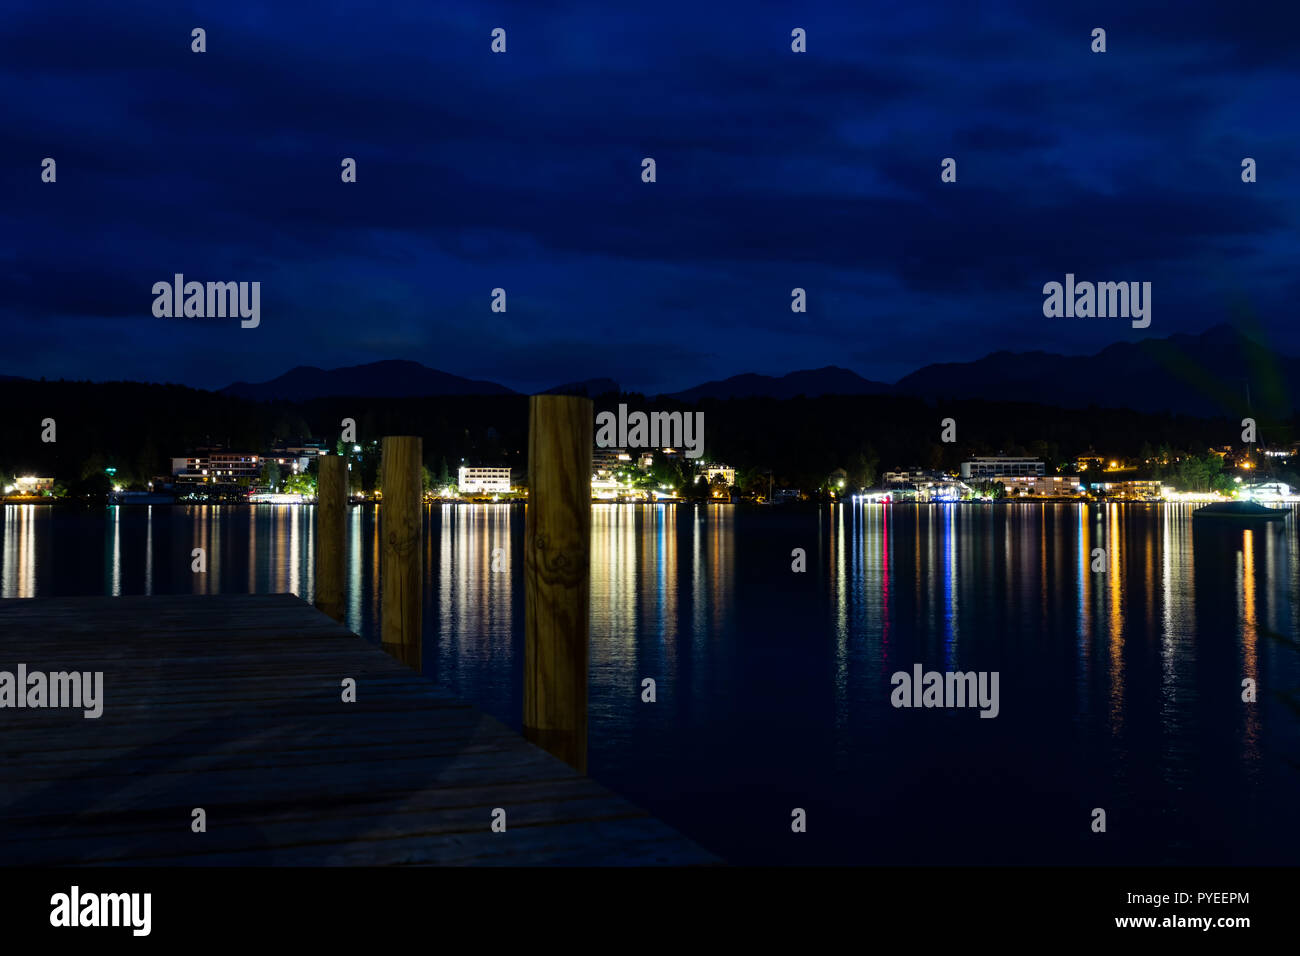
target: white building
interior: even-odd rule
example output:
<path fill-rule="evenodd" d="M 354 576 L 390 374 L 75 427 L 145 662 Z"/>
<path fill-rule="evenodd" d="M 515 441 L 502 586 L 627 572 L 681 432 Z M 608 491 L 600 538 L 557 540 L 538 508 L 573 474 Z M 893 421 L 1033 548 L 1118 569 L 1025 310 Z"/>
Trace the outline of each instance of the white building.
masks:
<path fill-rule="evenodd" d="M 1290 485 L 1284 482 L 1276 481 L 1268 481 L 1245 486 L 1241 489 L 1240 498 L 1262 502 L 1275 501 L 1289 501 L 1292 497 L 1292 491 Z"/>
<path fill-rule="evenodd" d="M 616 479 L 608 477 L 593 477 L 591 483 L 591 495 L 593 499 L 606 500 L 616 500 L 622 490 L 622 486 Z"/>
<path fill-rule="evenodd" d="M 461 466 L 458 470 L 458 488 L 461 493 L 474 493 L 497 494 L 510 492 L 511 469 L 507 467 L 479 467 Z"/>
<path fill-rule="evenodd" d="M 1041 460 L 1025 457 L 1001 456 L 989 456 L 961 463 L 961 478 L 965 480 L 976 479 L 976 480 L 1009 477 L 1029 477 L 1045 475 L 1045 463 Z"/>
<path fill-rule="evenodd" d="M 1005 495 L 1009 497 L 1035 496 L 1042 497 L 1065 497 L 1078 496 L 1081 492 L 1081 485 L 1079 477 L 1070 475 L 1060 476 L 999 476 L 996 481 L 1003 485 Z"/>
<path fill-rule="evenodd" d="M 54 477 L 17 476 L 13 487 L 20 495 L 37 495 L 53 489 L 55 481 Z"/>
<path fill-rule="evenodd" d="M 605 477 L 625 468 L 630 468 L 633 464 L 632 456 L 626 449 L 597 447 L 593 449 L 592 460 L 593 477 Z"/>
<path fill-rule="evenodd" d="M 307 471 L 311 458 L 304 456 L 290 456 L 283 453 L 274 453 L 266 457 L 248 453 L 215 450 L 197 453 L 187 457 L 172 457 L 172 476 L 178 480 L 189 483 L 231 483 L 244 478 L 253 483 L 260 479 L 264 467 L 269 463 L 277 464 L 282 480 L 289 475 Z"/>
<path fill-rule="evenodd" d="M 1162 497 L 1162 483 L 1158 480 L 1124 480 L 1111 482 L 1092 482 L 1089 487 L 1094 491 L 1100 491 L 1110 496 L 1121 498 L 1145 500 L 1156 500 Z"/>
<path fill-rule="evenodd" d="M 706 464 L 701 467 L 701 471 L 706 481 L 711 484 L 716 476 L 721 475 L 725 484 L 730 487 L 735 485 L 735 468 L 722 464 Z"/>
<path fill-rule="evenodd" d="M 949 479 L 947 480 L 930 480 L 916 484 L 916 488 L 918 500 L 933 501 L 954 501 L 959 500 L 971 493 L 972 489 L 960 480 Z"/>
<path fill-rule="evenodd" d="M 268 458 L 285 458 L 291 461 L 308 461 L 330 453 L 325 442 L 306 439 L 287 439 L 274 445 Z"/>
<path fill-rule="evenodd" d="M 911 469 L 904 471 L 888 471 L 883 474 L 882 481 L 885 486 L 917 484 L 940 477 L 937 473 L 918 469 Z"/>

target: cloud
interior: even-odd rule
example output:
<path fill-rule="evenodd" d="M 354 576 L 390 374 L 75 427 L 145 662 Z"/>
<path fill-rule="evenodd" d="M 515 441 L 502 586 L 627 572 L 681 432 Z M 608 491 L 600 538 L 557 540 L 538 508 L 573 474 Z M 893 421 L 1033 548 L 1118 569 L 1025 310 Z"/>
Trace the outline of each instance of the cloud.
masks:
<path fill-rule="evenodd" d="M 23 374 L 33 366 L 151 379 L 174 367 L 206 386 L 273 376 L 298 363 L 325 366 L 401 356 L 520 388 L 602 375 L 650 392 L 751 370 L 775 373 L 855 359 L 858 373 L 890 381 L 924 361 L 969 359 L 999 347 L 1094 350 L 1131 330 L 1041 322 L 1040 287 L 1066 273 L 1155 283 L 1155 332 L 1198 331 L 1220 320 L 1225 288 L 1244 286 L 1281 345 L 1298 347 L 1286 270 L 1297 254 L 1295 180 L 1282 172 L 1300 153 L 1300 136 L 1286 118 L 1300 89 L 1287 57 L 1294 11 L 1263 20 L 1244 7 L 1103 4 L 1086 10 L 1006 2 L 987 12 L 956 2 L 869 15 L 851 3 L 798 12 L 774 3 L 627 11 L 582 2 L 551 12 L 528 4 L 367 7 L 346 4 L 243 12 L 217 5 L 64 11 L 20 4 L 0 39 L 0 78 L 25 94 L 0 101 L 0 120 L 12 142 L 0 162 L 11 197 L 0 242 L 6 332 L 32 352 L 0 363 L 0 373 Z M 201 280 L 262 280 L 264 323 L 253 340 L 206 322 L 152 320 L 150 286 L 177 271 Z M 510 313 L 490 314 L 487 294 L 498 285 L 510 291 Z M 1087 35 L 1096 24 L 1107 27 L 1110 53 L 1090 54 Z M 57 185 L 39 183 L 38 161 L 49 154 L 60 162 Z M 1260 159 L 1261 183 L 1240 183 L 1240 156 Z M 809 289 L 809 315 L 789 313 L 789 288 Z M 510 53 L 492 56 L 487 32 L 507 26 Z M 209 53 L 189 53 L 189 29 L 207 27 Z M 791 26 L 808 29 L 810 53 L 789 52 Z M 958 183 L 938 182 L 942 157 L 958 158 Z M 358 159 L 358 183 L 339 182 L 341 157 Z M 657 158 L 659 182 L 640 182 L 640 159 Z"/>

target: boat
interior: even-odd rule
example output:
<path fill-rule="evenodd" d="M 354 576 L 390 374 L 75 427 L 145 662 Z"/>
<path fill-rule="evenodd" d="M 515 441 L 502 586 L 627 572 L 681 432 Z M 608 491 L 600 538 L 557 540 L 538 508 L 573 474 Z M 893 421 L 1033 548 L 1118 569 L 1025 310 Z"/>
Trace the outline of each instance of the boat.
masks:
<path fill-rule="evenodd" d="M 1192 518 L 1227 522 L 1246 523 L 1264 521 L 1284 521 L 1289 512 L 1283 510 L 1270 508 L 1252 501 L 1233 501 L 1210 504 L 1192 511 Z"/>

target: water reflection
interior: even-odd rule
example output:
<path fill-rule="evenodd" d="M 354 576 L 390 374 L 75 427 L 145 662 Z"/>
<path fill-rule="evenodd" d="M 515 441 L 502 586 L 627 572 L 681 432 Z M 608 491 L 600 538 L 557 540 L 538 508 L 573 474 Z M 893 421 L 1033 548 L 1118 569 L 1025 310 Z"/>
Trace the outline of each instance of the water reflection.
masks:
<path fill-rule="evenodd" d="M 4 515 L 3 572 L 0 576 L 0 597 L 9 598 L 35 597 L 36 543 L 36 505 L 4 505 Z"/>
<path fill-rule="evenodd" d="M 144 594 L 153 595 L 153 513 L 154 509 L 151 504 L 147 509 L 145 536 L 145 577 Z"/>
<path fill-rule="evenodd" d="M 1105 555 L 1103 559 L 1107 563 L 1106 582 L 1108 599 L 1107 616 L 1109 627 L 1109 640 L 1110 728 L 1113 736 L 1118 735 L 1123 725 L 1123 664 L 1124 624 L 1123 577 L 1121 573 L 1121 558 L 1124 548 L 1124 532 L 1120 519 L 1122 506 L 1116 502 L 1107 506 L 1109 525 L 1104 545 Z"/>
<path fill-rule="evenodd" d="M 1297 515 L 1280 528 L 1202 529 L 1193 525 L 1190 506 L 1018 504 L 853 505 L 749 511 L 726 505 L 592 506 L 590 706 L 591 772 L 734 860 L 770 861 L 772 852 L 797 852 L 755 836 L 766 824 L 737 811 L 736 791 L 835 804 L 850 822 L 856 812 L 902 822 L 861 841 L 853 860 L 919 859 L 927 845 L 918 835 L 938 813 L 948 822 L 932 849 L 938 856 L 1009 823 L 998 813 L 1040 814 L 1042 859 L 1064 859 L 1079 850 L 1064 836 L 1052 845 L 1065 796 L 1093 786 L 1128 813 L 1135 834 L 1122 852 L 1151 863 L 1164 852 L 1188 858 L 1261 860 L 1300 847 L 1289 799 L 1296 784 L 1285 759 L 1300 759 L 1300 732 L 1272 691 L 1300 687 L 1299 656 L 1268 634 L 1297 638 Z M 0 531 L 0 595 L 282 592 L 313 598 L 314 509 L 289 506 L 112 508 L 91 512 L 9 504 Z M 509 723 L 520 724 L 523 656 L 522 507 L 437 505 L 426 508 L 424 671 Z M 918 662 L 931 669 L 1000 671 L 1003 702 L 997 721 L 968 720 L 957 712 L 907 713 L 889 706 L 890 675 Z M 378 640 L 381 509 L 351 507 L 345 523 L 346 623 L 353 631 Z M 955 805 L 937 803 L 934 773 L 979 774 L 982 789 Z M 1011 853 L 1005 840 L 950 858 L 979 863 Z M 829 837 L 804 843 L 834 861 L 854 843 Z M 641 679 L 659 684 L 654 708 L 639 701 Z M 206 550 L 207 572 L 191 573 L 194 548 Z M 792 572 L 793 549 L 806 550 L 806 572 Z M 1255 704 L 1240 700 L 1247 678 L 1260 689 Z M 1175 830 L 1189 841 L 1167 849 Z"/>
<path fill-rule="evenodd" d="M 106 526 L 108 545 L 108 552 L 106 556 L 105 567 L 107 577 L 106 592 L 113 596 L 121 596 L 121 575 L 122 569 L 120 539 L 120 524 L 121 510 L 120 506 L 111 506 L 109 510 L 109 519 Z"/>
<path fill-rule="evenodd" d="M 1240 589 L 1239 614 L 1242 624 L 1240 640 L 1243 660 L 1243 682 L 1248 679 L 1257 689 L 1259 684 L 1257 653 L 1258 632 L 1256 614 L 1255 532 L 1249 528 L 1242 532 L 1242 544 L 1239 563 L 1240 571 L 1239 585 Z M 1250 762 L 1258 760 L 1259 727 L 1258 722 L 1258 709 L 1254 707 L 1244 707 L 1243 755 Z"/>
<path fill-rule="evenodd" d="M 346 624 L 355 633 L 363 633 L 362 608 L 363 587 L 362 548 L 362 512 L 360 508 L 351 508 L 348 513 L 345 536 L 348 555 L 345 571 L 347 609 Z"/>

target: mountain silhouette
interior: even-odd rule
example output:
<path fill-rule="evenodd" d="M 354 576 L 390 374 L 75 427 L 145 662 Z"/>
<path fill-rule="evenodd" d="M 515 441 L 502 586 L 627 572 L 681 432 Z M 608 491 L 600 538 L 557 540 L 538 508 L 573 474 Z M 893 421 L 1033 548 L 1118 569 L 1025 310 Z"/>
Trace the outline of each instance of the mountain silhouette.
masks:
<path fill-rule="evenodd" d="M 878 394 L 890 392 L 892 386 L 866 379 L 849 370 L 833 366 L 827 366 L 822 369 L 797 371 L 778 377 L 747 373 L 701 384 L 669 396 L 684 401 L 693 401 L 703 398 L 733 398 L 766 397 L 784 399 L 802 395 L 809 397 L 839 394 Z"/>
<path fill-rule="evenodd" d="M 1068 408 L 1104 407 L 1205 416 L 1288 418 L 1296 409 L 1290 383 L 1300 382 L 1300 358 L 1278 354 L 1258 339 L 1231 325 L 1218 325 L 1198 335 L 1184 334 L 1113 344 L 1092 355 L 1072 356 L 1040 351 L 1024 352 L 998 351 L 972 361 L 926 365 L 891 384 L 869 380 L 848 369 L 832 366 L 775 376 L 747 373 L 703 383 L 664 397 L 682 401 L 762 397 L 785 400 L 797 396 L 896 394 L 937 400 L 952 399 L 1014 400 Z M 391 360 L 329 370 L 301 365 L 270 381 L 259 383 L 235 382 L 221 393 L 258 400 L 304 400 L 329 396 L 412 397 L 439 395 L 509 395 L 517 392 L 494 382 L 467 379 L 406 360 Z M 549 388 L 550 394 L 584 394 L 594 397 L 619 390 L 610 378 L 594 378 Z"/>
<path fill-rule="evenodd" d="M 595 378 L 582 381 L 564 384 L 547 390 L 542 394 L 573 395 L 591 397 L 598 397 L 606 394 L 619 392 L 619 384 L 612 379 L 608 378 Z"/>
<path fill-rule="evenodd" d="M 1171 337 L 1113 344 L 1090 356 L 1067 356 L 1043 352 L 997 352 L 972 362 L 932 364 L 901 378 L 892 388 L 896 393 L 938 399 L 946 398 L 1016 400 L 1074 408 L 1095 406 L 1206 416 L 1239 415 L 1286 418 L 1295 407 L 1288 383 L 1300 382 L 1300 359 L 1278 354 L 1237 328 L 1220 324 L 1199 335 L 1176 334 Z"/>
<path fill-rule="evenodd" d="M 386 360 L 360 365 L 326 370 L 310 366 L 299 366 L 269 381 L 258 383 L 236 382 L 220 390 L 222 394 L 263 401 L 276 399 L 303 400 L 336 396 L 386 397 L 416 397 L 432 395 L 499 395 L 516 394 L 513 390 L 495 383 L 468 379 L 426 367 L 418 362 L 407 360 Z"/>

